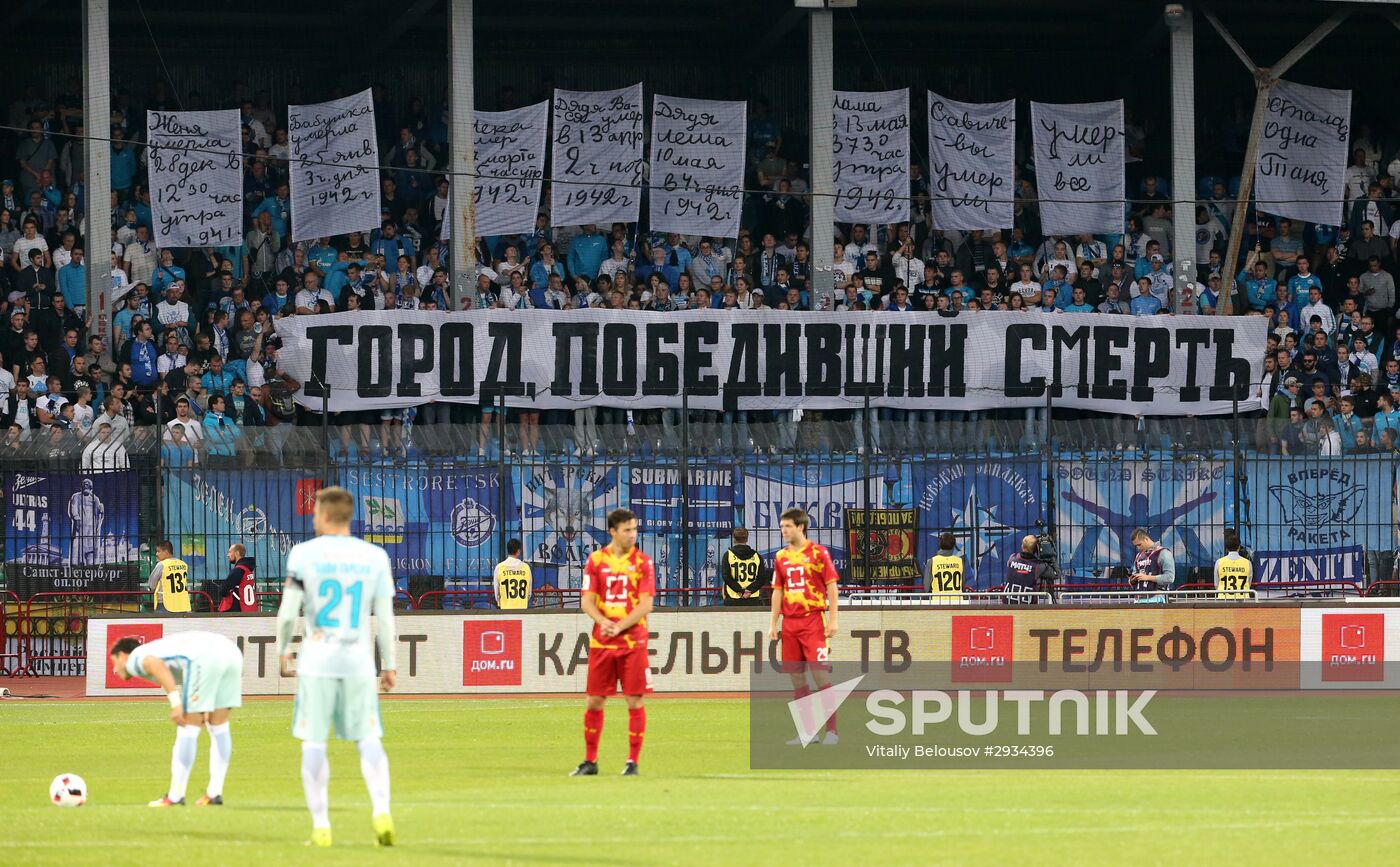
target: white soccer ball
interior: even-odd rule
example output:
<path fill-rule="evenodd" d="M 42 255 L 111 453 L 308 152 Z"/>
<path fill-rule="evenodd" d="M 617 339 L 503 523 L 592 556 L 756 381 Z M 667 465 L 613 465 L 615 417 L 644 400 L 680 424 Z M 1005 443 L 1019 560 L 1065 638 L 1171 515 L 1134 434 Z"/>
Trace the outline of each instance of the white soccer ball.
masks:
<path fill-rule="evenodd" d="M 79 775 L 68 773 L 56 776 L 50 785 L 50 801 L 54 806 L 67 808 L 80 807 L 86 802 L 88 789 L 85 781 Z"/>

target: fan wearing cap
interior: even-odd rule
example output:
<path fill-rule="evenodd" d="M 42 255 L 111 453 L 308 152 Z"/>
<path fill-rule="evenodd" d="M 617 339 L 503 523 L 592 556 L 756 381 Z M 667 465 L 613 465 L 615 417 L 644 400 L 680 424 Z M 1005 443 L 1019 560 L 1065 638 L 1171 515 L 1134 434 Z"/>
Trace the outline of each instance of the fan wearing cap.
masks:
<path fill-rule="evenodd" d="M 1143 276 L 1148 279 L 1152 294 L 1161 304 L 1164 309 L 1171 307 L 1171 296 L 1174 285 L 1174 279 L 1170 270 L 1166 265 L 1166 259 L 1159 253 L 1152 253 L 1149 258 L 1149 269 Z"/>
<path fill-rule="evenodd" d="M 1205 315 L 1214 315 L 1219 299 L 1221 279 L 1219 274 L 1210 274 L 1207 284 L 1203 288 L 1199 282 L 1197 294 L 1199 311 Z"/>
<path fill-rule="evenodd" d="M 1185 315 L 1194 315 L 1199 313 L 1198 301 L 1199 295 L 1204 289 L 1202 285 L 1194 281 L 1188 280 L 1184 282 L 1176 308 L 1173 312 L 1179 312 Z"/>
<path fill-rule="evenodd" d="M 1267 416 L 1271 439 L 1277 440 L 1282 434 L 1283 428 L 1287 424 L 1291 410 L 1300 407 L 1299 401 L 1301 390 L 1300 380 L 1295 376 L 1288 376 L 1281 383 L 1278 391 L 1271 397 L 1268 410 Z"/>
<path fill-rule="evenodd" d="M 11 179 L 7 178 L 0 182 L 0 210 L 5 210 L 17 215 L 23 209 L 19 197 L 15 191 L 15 182 Z"/>
<path fill-rule="evenodd" d="M 17 306 L 11 313 L 9 319 L 10 327 L 0 334 L 0 353 L 9 364 L 14 364 L 19 361 L 25 348 L 24 334 L 27 326 L 27 316 L 25 310 Z"/>
<path fill-rule="evenodd" d="M 1104 297 L 1107 298 L 1108 294 L 1107 290 L 1109 285 L 1116 285 L 1119 290 L 1119 298 L 1129 298 L 1133 293 L 1135 280 L 1128 265 L 1121 261 L 1113 262 L 1108 271 L 1108 278 L 1104 284 Z"/>
<path fill-rule="evenodd" d="M 1349 345 L 1353 361 L 1365 368 L 1369 373 L 1380 374 L 1380 363 L 1376 355 L 1370 351 L 1365 336 L 1358 333 L 1349 340 Z M 1339 340 L 1339 348 L 1341 343 Z"/>

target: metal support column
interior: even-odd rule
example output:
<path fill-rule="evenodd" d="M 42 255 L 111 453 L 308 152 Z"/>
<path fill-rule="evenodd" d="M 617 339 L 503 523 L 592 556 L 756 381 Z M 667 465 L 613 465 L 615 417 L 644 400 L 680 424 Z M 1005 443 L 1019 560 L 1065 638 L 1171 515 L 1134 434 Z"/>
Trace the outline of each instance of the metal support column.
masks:
<path fill-rule="evenodd" d="M 474 134 L 474 45 L 473 0 L 451 0 L 451 73 L 450 96 L 451 195 L 449 219 L 452 225 L 450 263 L 452 270 L 452 297 L 448 300 L 452 310 L 458 309 L 460 296 L 473 290 L 476 280 L 476 229 L 474 201 L 475 173 Z"/>
<path fill-rule="evenodd" d="M 109 0 L 83 0 L 83 48 L 84 130 L 89 139 L 83 146 L 84 168 L 85 211 L 88 215 L 86 245 L 87 314 L 91 333 L 106 338 L 110 336 L 112 227 L 108 217 L 111 195 L 110 116 Z M 142 119 L 138 126 L 145 127 Z"/>
<path fill-rule="evenodd" d="M 813 308 L 819 307 L 817 299 L 834 295 L 833 246 L 834 220 L 833 141 L 833 22 L 831 9 L 816 9 L 810 12 L 809 48 L 810 106 L 810 145 L 811 239 Z"/>
<path fill-rule="evenodd" d="M 1171 72 L 1172 118 L 1171 136 L 1173 211 L 1173 266 L 1176 290 L 1176 314 L 1182 313 L 1184 295 L 1188 285 L 1196 280 L 1195 243 L 1195 191 L 1196 179 L 1194 79 L 1194 37 L 1192 12 L 1177 2 L 1166 5 L 1165 18 L 1171 37 Z"/>

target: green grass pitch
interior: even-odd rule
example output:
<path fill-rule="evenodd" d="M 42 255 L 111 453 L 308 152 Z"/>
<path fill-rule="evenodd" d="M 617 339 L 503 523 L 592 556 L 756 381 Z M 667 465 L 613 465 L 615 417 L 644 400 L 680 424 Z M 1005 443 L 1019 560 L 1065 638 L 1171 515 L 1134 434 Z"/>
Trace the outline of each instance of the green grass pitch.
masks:
<path fill-rule="evenodd" d="M 581 699 L 385 700 L 383 709 L 400 846 L 377 851 L 369 830 L 369 810 L 353 745 L 339 742 L 331 747 L 333 850 L 305 850 L 310 823 L 301 796 L 298 743 L 289 735 L 290 702 L 251 700 L 233 718 L 234 752 L 223 808 L 152 810 L 144 805 L 166 789 L 172 735 L 163 701 L 15 702 L 0 705 L 0 863 L 8 865 L 387 863 L 734 864 L 1112 863 L 1182 864 L 1395 863 L 1392 842 L 1400 826 L 1400 772 L 907 771 L 753 772 L 748 769 L 748 713 L 744 700 L 653 697 L 640 779 L 619 778 L 626 751 L 625 706 L 610 701 L 598 778 L 571 779 L 565 775 L 581 757 Z M 73 811 L 47 804 L 47 783 L 59 772 L 78 772 L 90 783 L 90 803 Z M 202 735 L 189 801 L 199 796 L 207 779 L 208 739 Z"/>

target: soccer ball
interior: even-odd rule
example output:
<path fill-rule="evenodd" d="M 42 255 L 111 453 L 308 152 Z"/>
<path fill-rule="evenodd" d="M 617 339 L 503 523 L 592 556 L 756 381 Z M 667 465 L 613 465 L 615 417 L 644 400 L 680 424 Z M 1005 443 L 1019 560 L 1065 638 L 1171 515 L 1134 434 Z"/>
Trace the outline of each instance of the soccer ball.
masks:
<path fill-rule="evenodd" d="M 87 786 L 85 781 L 79 776 L 75 774 L 61 774 L 52 781 L 50 788 L 50 801 L 54 806 L 69 808 L 82 806 L 87 800 Z"/>

